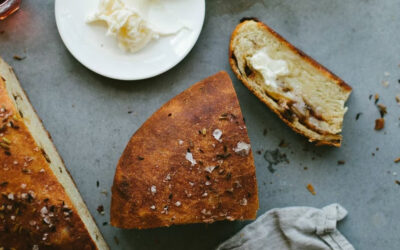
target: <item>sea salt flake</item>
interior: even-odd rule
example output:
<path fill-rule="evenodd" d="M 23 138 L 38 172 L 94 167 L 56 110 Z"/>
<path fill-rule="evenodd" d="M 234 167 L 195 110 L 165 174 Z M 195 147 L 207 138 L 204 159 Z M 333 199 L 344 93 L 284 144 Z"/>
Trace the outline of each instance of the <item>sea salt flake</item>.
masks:
<path fill-rule="evenodd" d="M 206 171 L 210 173 L 214 172 L 212 171 L 217 167 L 213 166 L 209 166 L 205 168 L 205 172 Z"/>
<path fill-rule="evenodd" d="M 7 196 L 9 200 L 14 200 L 14 194 L 13 193 L 9 193 L 8 196 Z"/>
<path fill-rule="evenodd" d="M 221 142 L 222 140 L 221 141 L 222 131 L 219 129 L 215 129 L 213 132 L 213 136 L 217 141 Z"/>
<path fill-rule="evenodd" d="M 244 142 L 238 142 L 236 148 L 234 148 L 234 152 L 240 155 L 244 156 L 249 154 L 251 146 L 249 146 L 251 145 Z"/>
<path fill-rule="evenodd" d="M 43 209 L 40 210 L 40 212 L 43 218 L 48 212 L 48 210 L 45 206 L 41 208 Z"/>
<path fill-rule="evenodd" d="M 191 166 L 193 166 L 197 164 L 196 160 L 194 159 L 192 154 L 193 153 L 187 152 L 185 157 L 187 161 L 188 160 L 190 163 L 191 161 Z"/>
<path fill-rule="evenodd" d="M 43 221 L 47 224 L 49 225 L 51 222 L 49 217 L 47 216 L 45 217 L 44 217 Z"/>
<path fill-rule="evenodd" d="M 152 185 L 150 189 L 150 190 L 153 195 L 156 194 L 157 190 L 155 185 Z"/>
<path fill-rule="evenodd" d="M 245 206 L 247 205 L 247 200 L 248 199 L 244 198 L 240 201 L 240 205 Z"/>

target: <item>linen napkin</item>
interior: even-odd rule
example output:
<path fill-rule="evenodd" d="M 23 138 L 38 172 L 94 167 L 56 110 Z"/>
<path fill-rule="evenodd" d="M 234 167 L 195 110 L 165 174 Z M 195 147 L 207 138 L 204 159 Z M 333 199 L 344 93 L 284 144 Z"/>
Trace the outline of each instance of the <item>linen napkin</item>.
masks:
<path fill-rule="evenodd" d="M 354 250 L 354 248 L 340 232 L 336 228 L 336 223 L 341 220 L 347 215 L 347 211 L 339 204 L 332 204 L 320 209 L 309 207 L 290 207 L 277 209 L 273 209 L 260 216 L 256 221 L 246 226 L 234 236 L 218 246 L 217 250 L 282 250 L 288 249 L 299 250 Z"/>

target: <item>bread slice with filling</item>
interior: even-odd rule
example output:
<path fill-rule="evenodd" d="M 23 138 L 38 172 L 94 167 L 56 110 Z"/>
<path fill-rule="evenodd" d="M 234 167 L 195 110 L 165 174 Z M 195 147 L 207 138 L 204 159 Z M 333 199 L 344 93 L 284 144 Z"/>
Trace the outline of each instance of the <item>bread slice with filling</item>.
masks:
<path fill-rule="evenodd" d="M 236 75 L 250 91 L 254 94 L 296 132 L 307 137 L 310 142 L 315 142 L 319 145 L 330 145 L 340 147 L 342 139 L 341 133 L 344 114 L 347 110 L 345 103 L 351 92 L 351 87 L 338 77 L 301 51 L 292 45 L 269 27 L 256 19 L 246 18 L 234 29 L 230 42 L 229 61 L 232 69 Z"/>
<path fill-rule="evenodd" d="M 49 134 L 45 129 L 30 103 L 25 93 L 21 87 L 11 67 L 0 58 L 0 194 L 0 249 L 109 249 L 87 208 L 54 145 Z"/>
<path fill-rule="evenodd" d="M 192 223 L 210 223 L 222 220 L 242 220 L 255 219 L 258 206 L 258 200 L 254 161 L 246 128 L 235 91 L 227 72 L 221 72 L 192 86 L 166 103 L 147 120 L 136 132 L 130 140 L 118 163 L 112 189 L 111 224 L 116 227 L 142 229 Z"/>

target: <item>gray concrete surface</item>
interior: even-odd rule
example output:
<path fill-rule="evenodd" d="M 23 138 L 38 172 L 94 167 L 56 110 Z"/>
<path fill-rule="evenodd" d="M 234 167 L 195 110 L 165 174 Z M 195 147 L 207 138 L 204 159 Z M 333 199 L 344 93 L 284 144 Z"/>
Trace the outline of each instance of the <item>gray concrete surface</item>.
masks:
<path fill-rule="evenodd" d="M 243 227 L 245 223 L 222 222 L 209 225 L 193 225 L 141 231 L 133 230 L 121 230 L 102 224 L 109 220 L 110 194 L 104 195 L 101 190 L 110 190 L 117 161 L 131 135 L 158 107 L 193 83 L 220 70 L 227 70 L 232 77 L 247 123 L 254 151 L 275 150 L 282 139 L 290 145 L 279 150 L 287 154 L 290 162 L 277 165 L 273 174 L 266 169 L 268 165 L 262 155 L 255 154 L 260 202 L 259 215 L 272 208 L 299 205 L 320 207 L 337 201 L 349 210 L 349 216 L 338 226 L 342 233 L 359 249 L 398 249 L 400 241 L 400 186 L 394 183 L 400 176 L 400 165 L 393 162 L 400 154 L 399 142 L 400 136 L 400 107 L 395 100 L 395 95 L 400 93 L 400 11 L 400 0 L 375 1 L 369 0 L 350 1 L 274 0 L 257 1 L 237 0 L 207 0 L 207 10 L 204 28 L 197 44 L 189 55 L 177 67 L 158 77 L 138 82 L 121 82 L 108 79 L 91 72 L 74 59 L 64 46 L 57 32 L 54 16 L 54 2 L 50 0 L 24 0 L 20 11 L 0 24 L 0 55 L 12 65 L 38 113 L 52 135 L 57 147 L 106 239 L 113 249 L 211 249 Z M 348 103 L 349 109 L 344 122 L 344 142 L 341 148 L 318 148 L 307 143 L 305 139 L 295 134 L 249 92 L 232 74 L 227 59 L 229 35 L 242 16 L 256 16 L 267 23 L 289 40 L 326 66 L 354 87 L 354 91 Z M 369 95 L 380 93 L 380 102 L 388 107 L 385 130 L 378 132 L 373 130 L 374 120 L 380 116 Z M 313 196 L 304 188 L 309 182 L 315 186 L 317 194 Z M 100 216 L 95 209 L 101 204 L 105 206 L 106 216 Z M 13 60 L 14 55 L 26 57 L 23 61 Z M 380 82 L 387 80 L 390 84 L 385 89 Z M 345 160 L 345 165 L 338 165 L 337 160 Z M 363 113 L 357 121 L 355 117 L 359 111 Z M 114 237 L 118 237 L 119 245 L 115 242 Z M 98 179 L 101 187 L 95 187 Z M 264 128 L 269 132 L 263 136 Z"/>

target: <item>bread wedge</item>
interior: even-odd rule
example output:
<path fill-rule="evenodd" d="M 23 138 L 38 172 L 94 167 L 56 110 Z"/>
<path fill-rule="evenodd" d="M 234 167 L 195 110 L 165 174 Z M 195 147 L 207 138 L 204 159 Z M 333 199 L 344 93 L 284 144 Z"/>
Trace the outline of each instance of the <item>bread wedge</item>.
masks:
<path fill-rule="evenodd" d="M 296 132 L 305 136 L 310 142 L 314 142 L 318 145 L 330 145 L 340 147 L 342 139 L 341 133 L 344 114 L 347 109 L 344 105 L 351 92 L 351 87 L 338 77 L 301 51 L 292 45 L 268 26 L 253 18 L 244 18 L 233 32 L 230 43 L 229 56 L 229 61 L 232 69 L 236 75 L 250 91 L 254 94 Z"/>
<path fill-rule="evenodd" d="M 255 219 L 258 206 L 258 200 L 254 161 L 246 128 L 237 97 L 227 72 L 221 72 L 192 86 L 166 103 L 147 120 L 136 132 L 130 140 L 118 163 L 112 188 L 111 225 L 122 228 L 136 228 L 140 229 L 170 226 L 174 224 L 203 223 L 210 223 L 221 220 L 240 220 Z"/>
<path fill-rule="evenodd" d="M 43 126 L 13 72 L 12 68 L 0 58 L 0 194 L 0 249 L 109 249 L 88 210 L 64 164 L 52 142 L 50 136 Z"/>

